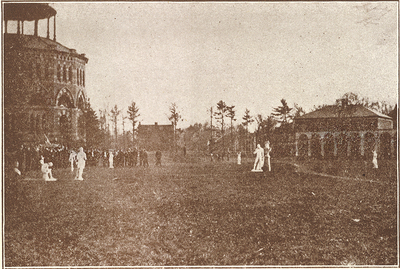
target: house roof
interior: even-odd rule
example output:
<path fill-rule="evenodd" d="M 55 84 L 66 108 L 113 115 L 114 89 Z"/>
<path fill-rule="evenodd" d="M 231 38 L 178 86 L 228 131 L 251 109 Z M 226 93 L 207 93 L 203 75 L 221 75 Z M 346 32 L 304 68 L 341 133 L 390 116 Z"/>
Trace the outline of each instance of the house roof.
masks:
<path fill-rule="evenodd" d="M 73 54 L 77 57 L 84 59 L 87 63 L 88 60 L 84 54 L 78 54 L 75 49 L 71 49 L 55 41 L 50 39 L 32 35 L 4 34 L 4 44 L 5 48 L 14 48 L 14 49 L 19 47 L 29 49 L 47 50 L 51 50 Z"/>
<path fill-rule="evenodd" d="M 326 106 L 321 108 L 317 110 L 296 118 L 297 119 L 308 119 L 331 118 L 339 118 L 337 117 L 346 118 L 352 118 L 373 117 L 384 118 L 389 119 L 393 119 L 388 116 L 369 108 L 365 107 L 361 105 L 348 105 L 345 107 L 335 105 Z"/>
<path fill-rule="evenodd" d="M 44 19 L 49 18 L 57 14 L 56 10 L 47 4 L 39 3 L 4 3 L 4 11 L 3 15 L 4 20 L 11 20 L 30 21 Z"/>

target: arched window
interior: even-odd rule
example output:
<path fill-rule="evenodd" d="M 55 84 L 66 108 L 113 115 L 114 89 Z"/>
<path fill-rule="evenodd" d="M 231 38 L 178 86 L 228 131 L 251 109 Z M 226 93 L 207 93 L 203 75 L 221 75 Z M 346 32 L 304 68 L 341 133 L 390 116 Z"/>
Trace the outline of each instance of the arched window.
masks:
<path fill-rule="evenodd" d="M 346 134 L 342 133 L 338 136 L 337 141 L 337 156 L 341 158 L 343 158 L 347 157 L 347 141 Z"/>
<path fill-rule="evenodd" d="M 56 103 L 57 106 L 63 106 L 69 108 L 73 108 L 74 106 L 73 100 L 71 95 L 69 91 L 65 89 L 64 89 L 60 91 L 57 96 Z"/>
<path fill-rule="evenodd" d="M 374 134 L 373 134 L 369 132 L 368 131 L 365 135 L 364 140 L 364 156 L 368 159 L 372 159 L 373 153 L 374 148 L 375 150 L 375 138 Z"/>
<path fill-rule="evenodd" d="M 61 66 L 59 65 L 57 65 L 57 77 L 58 81 L 61 81 L 61 71 L 62 73 Z"/>
<path fill-rule="evenodd" d="M 304 157 L 306 157 L 308 154 L 308 139 L 307 135 L 303 134 L 299 137 L 298 146 L 299 156 Z"/>
<path fill-rule="evenodd" d="M 328 133 L 324 136 L 324 157 L 329 159 L 334 157 L 334 138 L 332 134 Z"/>
<path fill-rule="evenodd" d="M 69 81 L 72 82 L 72 77 L 73 77 L 72 73 L 73 75 L 72 66 L 69 67 L 69 71 L 68 78 L 69 76 Z"/>
<path fill-rule="evenodd" d="M 65 65 L 63 67 L 63 81 L 66 82 L 67 80 L 67 69 Z"/>
<path fill-rule="evenodd" d="M 82 92 L 81 93 L 78 98 L 77 107 L 77 108 L 83 110 L 81 111 L 85 110 L 85 100 L 83 95 Z"/>
<path fill-rule="evenodd" d="M 319 135 L 314 133 L 312 136 L 311 141 L 311 156 L 315 158 L 320 158 L 321 156 L 321 144 L 320 137 Z"/>
<path fill-rule="evenodd" d="M 391 138 L 390 134 L 385 132 L 386 133 L 381 134 L 380 137 L 380 154 L 383 159 L 390 159 L 391 155 Z"/>
<path fill-rule="evenodd" d="M 80 69 L 77 69 L 77 74 L 76 72 L 77 76 L 77 84 L 79 87 L 80 83 Z"/>

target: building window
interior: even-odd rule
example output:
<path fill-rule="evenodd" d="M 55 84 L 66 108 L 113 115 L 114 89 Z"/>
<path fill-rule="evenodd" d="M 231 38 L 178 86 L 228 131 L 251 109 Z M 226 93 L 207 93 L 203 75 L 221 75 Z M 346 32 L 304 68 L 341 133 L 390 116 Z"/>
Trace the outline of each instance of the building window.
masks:
<path fill-rule="evenodd" d="M 61 67 L 59 64 L 57 67 L 57 77 L 58 81 L 61 81 Z"/>
<path fill-rule="evenodd" d="M 63 81 L 66 82 L 67 80 L 67 72 L 65 64 L 63 67 Z"/>
<path fill-rule="evenodd" d="M 72 66 L 70 66 L 69 69 L 69 80 L 72 84 L 72 78 L 73 74 L 72 76 L 73 71 L 72 70 Z"/>

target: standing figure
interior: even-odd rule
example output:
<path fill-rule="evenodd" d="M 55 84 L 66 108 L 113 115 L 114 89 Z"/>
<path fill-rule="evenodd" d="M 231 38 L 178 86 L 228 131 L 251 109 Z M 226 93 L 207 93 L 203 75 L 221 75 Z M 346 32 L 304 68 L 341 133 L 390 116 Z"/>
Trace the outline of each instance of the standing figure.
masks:
<path fill-rule="evenodd" d="M 252 170 L 254 172 L 262 172 L 262 168 L 264 164 L 264 149 L 259 145 L 261 144 L 257 144 L 257 147 L 255 151 L 254 150 L 254 154 L 256 154 L 256 158 L 254 164 L 254 166 Z"/>
<path fill-rule="evenodd" d="M 159 165 L 161 166 L 161 160 L 162 154 L 160 150 L 157 150 L 156 153 L 156 166 Z"/>
<path fill-rule="evenodd" d="M 109 154 L 109 168 L 114 168 L 114 166 L 113 161 L 114 157 L 113 153 L 110 149 Z"/>
<path fill-rule="evenodd" d="M 237 155 L 237 164 L 240 165 L 241 163 L 241 153 L 240 151 Z"/>
<path fill-rule="evenodd" d="M 69 161 L 71 165 L 71 172 L 75 171 L 74 170 L 74 164 L 76 161 L 76 157 L 77 155 L 75 151 L 73 150 L 71 150 L 70 153 L 69 157 Z"/>
<path fill-rule="evenodd" d="M 375 150 L 373 150 L 373 160 L 372 158 L 373 167 L 374 169 L 378 169 L 378 163 L 377 156 L 378 158 L 377 151 Z"/>
<path fill-rule="evenodd" d="M 269 172 L 271 172 L 270 154 L 270 153 L 272 150 L 272 148 L 270 146 L 270 142 L 268 141 L 266 141 L 265 145 L 264 154 L 265 152 L 265 157 L 267 161 L 268 169 Z"/>
<path fill-rule="evenodd" d="M 146 150 L 144 148 L 143 153 L 143 166 L 145 167 L 149 167 L 148 158 L 148 154 Z"/>
<path fill-rule="evenodd" d="M 78 180 L 83 180 L 82 176 L 84 168 L 85 168 L 85 164 L 87 159 L 86 154 L 81 146 L 79 149 L 79 151 L 76 157 L 77 161 L 77 175 L 75 179 Z"/>

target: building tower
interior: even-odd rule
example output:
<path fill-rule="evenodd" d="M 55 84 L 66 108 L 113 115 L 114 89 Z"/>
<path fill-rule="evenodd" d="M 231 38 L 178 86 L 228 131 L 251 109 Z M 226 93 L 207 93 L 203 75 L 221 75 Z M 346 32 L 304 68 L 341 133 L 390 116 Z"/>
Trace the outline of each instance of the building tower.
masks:
<path fill-rule="evenodd" d="M 83 113 L 87 104 L 87 97 L 85 87 L 85 66 L 88 61 L 84 54 L 78 54 L 75 49 L 69 49 L 56 41 L 56 10 L 47 4 L 37 3 L 4 3 L 3 56 L 4 78 L 3 83 L 4 134 L 6 150 L 10 150 L 23 144 L 28 145 L 35 145 L 49 142 L 69 146 L 79 143 L 85 143 L 85 126 Z M 46 37 L 39 36 L 39 30 L 45 30 L 47 26 L 47 33 Z"/>

